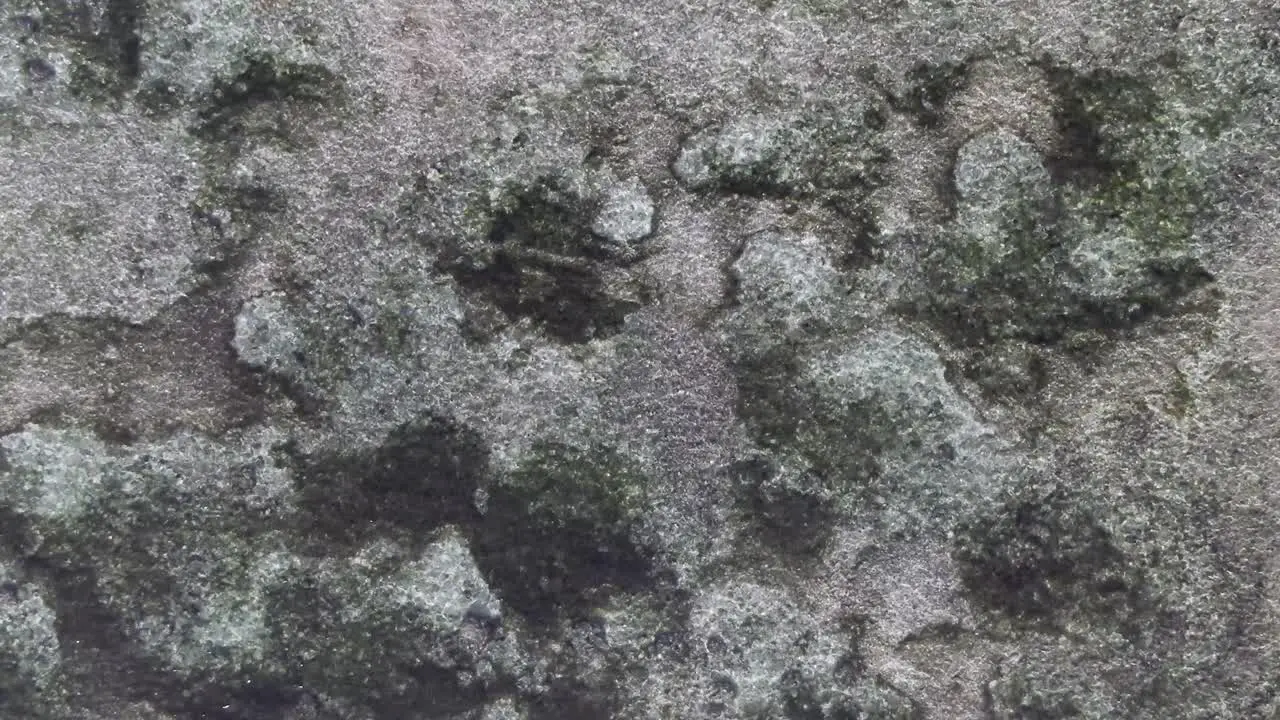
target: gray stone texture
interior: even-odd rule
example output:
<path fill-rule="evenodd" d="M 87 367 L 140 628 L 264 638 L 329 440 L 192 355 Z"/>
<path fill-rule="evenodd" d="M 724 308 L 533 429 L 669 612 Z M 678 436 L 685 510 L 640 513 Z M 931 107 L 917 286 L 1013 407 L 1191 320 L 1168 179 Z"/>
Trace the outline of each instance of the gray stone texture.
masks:
<path fill-rule="evenodd" d="M 1261 720 L 1280 716 L 1280 492 L 1280 314 L 1280 13 L 1270 1 L 1112 0 L 657 0 L 626 3 L 583 0 L 4 0 L 0 23 L 0 720 L 596 720 L 1054 720 L 1072 718 Z"/>

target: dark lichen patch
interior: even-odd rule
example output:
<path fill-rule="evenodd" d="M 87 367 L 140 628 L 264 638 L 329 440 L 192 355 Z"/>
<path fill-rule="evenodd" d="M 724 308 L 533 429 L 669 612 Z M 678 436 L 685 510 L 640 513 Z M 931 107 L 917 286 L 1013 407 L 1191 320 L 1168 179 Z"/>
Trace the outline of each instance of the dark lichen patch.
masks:
<path fill-rule="evenodd" d="M 836 248 L 835 264 L 840 271 L 850 272 L 883 262 L 887 247 L 873 209 L 858 199 L 838 195 L 827 199 L 823 205 L 833 212 L 837 220 L 831 227 L 835 230 Z"/>
<path fill-rule="evenodd" d="M 463 664 L 450 671 L 429 659 L 448 650 L 442 645 L 449 641 L 424 624 L 421 609 L 408 605 L 372 603 L 360 605 L 354 615 L 341 612 L 355 601 L 347 588 L 341 588 L 314 572 L 298 569 L 277 580 L 266 595 L 272 666 L 281 669 L 275 682 L 321 691 L 327 695 L 352 698 L 384 717 L 451 717 L 474 710 L 489 699 L 483 688 L 462 685 L 458 674 L 476 670 Z"/>
<path fill-rule="evenodd" d="M 298 140 L 299 121 L 302 117 L 342 101 L 344 85 L 340 78 L 323 65 L 290 63 L 262 53 L 245 58 L 242 69 L 233 77 L 219 82 L 202 98 L 192 133 L 205 141 L 227 143 L 236 146 L 255 138 L 289 144 Z"/>
<path fill-rule="evenodd" d="M 983 605 L 1021 620 L 1052 623 L 1077 610 L 1086 610 L 1098 617 L 1123 620 L 1144 603 L 1144 581 L 1140 570 L 1107 529 L 1103 518 L 1087 499 L 1060 487 L 1043 492 L 1034 492 L 992 509 L 990 513 L 961 524 L 957 530 L 953 554 L 961 569 L 962 580 L 971 595 Z"/>
<path fill-rule="evenodd" d="M 595 206 L 555 178 L 543 177 L 528 186 L 510 189 L 500 200 L 482 211 L 489 219 L 484 242 L 446 247 L 436 265 L 453 277 L 462 290 L 497 308 L 511 323 L 527 317 L 560 342 L 578 344 L 615 335 L 622 330 L 628 315 L 650 300 L 648 289 L 642 286 L 624 296 L 604 276 L 618 265 L 616 258 L 604 252 L 589 229 Z M 476 335 L 480 338 L 492 336 L 492 330 Z"/>
<path fill-rule="evenodd" d="M 22 72 L 31 83 L 45 83 L 54 79 L 57 75 L 56 68 L 46 61 L 40 58 L 28 58 L 22 62 Z"/>
<path fill-rule="evenodd" d="M 528 187 L 512 189 L 497 205 L 488 234 L 489 241 L 496 245 L 508 245 L 536 252 L 542 252 L 565 257 L 591 257 L 594 244 L 588 225 L 594 210 L 593 204 L 572 191 L 560 178 L 543 177 Z"/>
<path fill-rule="evenodd" d="M 797 384 L 802 368 L 798 350 L 790 347 L 780 347 L 740 358 L 732 365 L 738 390 L 737 399 L 737 414 L 747 425 L 757 443 L 768 449 L 782 448 L 794 442 L 807 415 L 811 414 L 812 400 L 803 396 Z"/>
<path fill-rule="evenodd" d="M 794 556 L 812 556 L 821 550 L 829 536 L 837 516 L 834 500 L 822 479 L 810 470 L 784 470 L 775 459 L 765 456 L 757 456 L 735 463 L 729 470 L 734 483 L 739 511 L 745 516 L 751 529 L 749 537 L 756 539 L 764 546 Z"/>
<path fill-rule="evenodd" d="M 897 401 L 872 393 L 860 399 L 825 395 L 817 380 L 804 374 L 802 357 L 794 349 L 782 347 L 735 362 L 738 385 L 738 415 L 759 447 L 769 450 L 788 469 L 777 475 L 778 465 L 751 463 L 738 469 L 740 505 L 747 510 L 757 528 L 802 554 L 821 548 L 833 519 L 842 513 L 883 503 L 886 494 L 901 492 L 886 482 L 883 464 L 884 455 L 904 451 L 927 454 L 932 449 L 909 447 L 912 435 L 904 432 L 904 418 L 895 416 L 886 405 Z"/>
<path fill-rule="evenodd" d="M 71 63 L 68 86 L 74 96 L 91 101 L 109 101 L 119 99 L 134 87 L 142 72 L 141 34 L 145 18 L 145 4 L 136 0 L 106 0 L 100 13 L 95 13 L 93 4 L 56 0 L 47 4 L 32 34 L 45 33 L 70 40 L 75 50 Z"/>
<path fill-rule="evenodd" d="M 1048 165 L 1056 181 L 1089 187 L 1117 174 L 1133 173 L 1134 159 L 1126 157 L 1125 142 L 1133 132 L 1154 122 L 1160 109 L 1161 99 L 1151 86 L 1134 77 L 1110 70 L 1097 70 L 1084 74 L 1045 58 L 1040 64 L 1059 102 L 1054 116 L 1060 138 L 1057 149 L 1049 159 Z"/>
<path fill-rule="evenodd" d="M 1175 369 L 1173 379 L 1167 394 L 1166 407 L 1167 412 L 1178 419 L 1182 419 L 1195 410 L 1196 402 L 1194 393 L 1186 373 L 1180 369 Z"/>
<path fill-rule="evenodd" d="M 989 397 L 999 400 L 1027 400 L 1033 398 L 1047 385 L 1049 378 L 1044 349 L 1027 342 L 1009 342 L 977 348 L 963 360 L 961 370 L 965 378 L 977 384 Z"/>
<path fill-rule="evenodd" d="M 1214 110 L 1178 121 L 1170 118 L 1166 100 L 1143 78 L 1102 70 L 1081 74 L 1061 65 L 1045 65 L 1045 72 L 1060 103 L 1055 116 L 1059 131 L 1059 147 L 1047 163 L 1056 181 L 1064 186 L 1062 201 L 1072 207 L 1065 208 L 1096 224 L 1114 219 L 1135 235 L 1146 251 L 1160 255 L 1186 250 L 1196 216 L 1208 210 L 1206 182 L 1180 153 L 1178 145 L 1183 134 L 1203 136 L 1212 132 L 1204 126 L 1216 117 Z"/>
<path fill-rule="evenodd" d="M 965 175 L 984 196 L 962 198 L 952 223 L 941 230 L 923 261 L 924 290 L 905 309 L 930 319 L 953 343 L 966 348 L 982 348 L 1009 341 L 1055 346 L 1078 331 L 1098 330 L 1107 333 L 1129 330 L 1156 317 L 1194 311 L 1205 306 L 1193 300 L 1215 280 L 1199 259 L 1194 241 L 1197 224 L 1209 211 L 1208 179 L 1180 147 L 1181 137 L 1198 131 L 1193 122 L 1172 120 L 1166 102 L 1141 78 L 1108 71 L 1080 73 L 1059 65 L 1042 66 L 1058 98 L 1059 149 L 1043 160 L 1044 184 L 1009 179 L 1005 186 L 982 184 L 983 173 L 1006 173 L 1011 178 L 1034 171 L 1026 156 L 1029 147 L 1005 141 L 1004 150 L 993 140 L 967 156 Z M 958 184 L 962 163 L 958 158 L 955 173 Z M 992 202 L 1002 210 L 992 215 Z"/>
<path fill-rule="evenodd" d="M 428 540 L 436 530 L 449 523 L 467 524 L 475 521 L 474 494 L 488 471 L 488 449 L 473 429 L 441 416 L 429 415 L 396 428 L 381 447 L 367 454 L 299 458 L 297 479 L 302 537 L 311 537 L 319 549 L 331 544 L 353 549 L 374 536 L 389 536 L 413 545 Z"/>
<path fill-rule="evenodd" d="M 165 676 L 139 655 L 137 649 L 122 630 L 124 623 L 119 614 L 108 608 L 101 598 L 93 571 L 81 568 L 65 568 L 37 556 L 24 558 L 20 564 L 27 582 L 37 582 L 49 591 L 48 602 L 54 615 L 61 651 L 61 675 L 67 687 L 75 687 L 75 694 L 82 697 L 93 691 L 119 697 L 132 697 L 152 692 L 157 696 L 176 689 L 177 682 L 167 682 Z M 61 693 L 55 688 L 39 688 L 22 681 L 22 674 L 6 667 L 0 677 L 0 714 L 12 711 L 14 717 L 45 719 L 68 717 L 57 712 Z M 9 520 L 8 514 L 0 510 L 0 519 Z"/>
<path fill-rule="evenodd" d="M 513 472 L 499 479 L 489 488 L 484 519 L 477 525 L 473 545 L 476 561 L 490 586 L 507 604 L 537 627 L 549 627 L 556 618 L 581 614 L 615 591 L 650 589 L 656 584 L 656 568 L 650 551 L 636 541 L 634 531 L 642 521 L 647 502 L 648 479 L 632 462 L 608 447 L 577 448 L 546 442 L 535 447 L 528 458 Z"/>
<path fill-rule="evenodd" d="M 134 95 L 134 102 L 141 108 L 143 113 L 150 117 L 161 118 L 168 117 L 177 112 L 187 100 L 185 89 L 174 83 L 162 80 L 154 80 L 138 88 Z"/>
<path fill-rule="evenodd" d="M 947 61 L 940 63 L 930 63 L 922 61 L 913 66 L 906 74 L 906 90 L 890 97 L 890 105 L 895 111 L 910 115 L 918 125 L 924 128 L 932 128 L 938 125 L 944 117 L 946 105 L 950 98 L 967 87 L 969 66 L 966 61 Z"/>
<path fill-rule="evenodd" d="M 495 252 L 489 265 L 483 268 L 451 268 L 451 273 L 465 291 L 489 294 L 493 303 L 512 321 L 527 317 L 545 329 L 551 336 L 564 343 L 578 344 L 615 335 L 623 328 L 627 315 L 643 306 L 638 301 L 611 296 L 600 277 L 587 268 L 530 253 L 500 249 Z"/>

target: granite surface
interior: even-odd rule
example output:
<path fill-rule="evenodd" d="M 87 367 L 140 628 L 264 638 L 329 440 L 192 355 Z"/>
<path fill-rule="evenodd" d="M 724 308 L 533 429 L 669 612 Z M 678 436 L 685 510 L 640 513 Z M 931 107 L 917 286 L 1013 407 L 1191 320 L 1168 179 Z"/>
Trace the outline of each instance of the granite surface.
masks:
<path fill-rule="evenodd" d="M 1280 718 L 1280 32 L 1280 9 L 1270 0 L 367 0 L 3 0 L 0 42 L 0 718 L 44 720 L 528 720 L 623 719 L 865 720 L 1256 719 Z"/>

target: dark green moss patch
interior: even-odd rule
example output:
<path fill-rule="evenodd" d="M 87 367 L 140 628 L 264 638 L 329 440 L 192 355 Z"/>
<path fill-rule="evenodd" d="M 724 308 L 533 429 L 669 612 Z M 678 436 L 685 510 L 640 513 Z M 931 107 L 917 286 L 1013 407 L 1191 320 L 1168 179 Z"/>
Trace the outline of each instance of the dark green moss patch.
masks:
<path fill-rule="evenodd" d="M 476 560 L 488 583 L 504 602 L 538 626 L 547 626 L 554 618 L 583 612 L 615 590 L 634 590 L 654 586 L 656 572 L 649 552 L 636 543 L 632 532 L 647 507 L 647 478 L 627 460 L 606 446 L 581 449 L 555 444 L 541 444 L 515 472 L 499 480 L 490 490 L 486 512 L 473 544 Z"/>

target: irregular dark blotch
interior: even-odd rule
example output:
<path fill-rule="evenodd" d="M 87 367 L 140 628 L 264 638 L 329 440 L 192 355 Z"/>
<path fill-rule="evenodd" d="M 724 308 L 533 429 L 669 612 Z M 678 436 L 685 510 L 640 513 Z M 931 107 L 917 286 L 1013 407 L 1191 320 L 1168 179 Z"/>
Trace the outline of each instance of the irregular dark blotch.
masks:
<path fill-rule="evenodd" d="M 733 368 L 738 388 L 737 415 L 744 420 L 758 443 L 767 448 L 779 447 L 793 440 L 803 419 L 811 413 L 810 406 L 797 390 L 796 382 L 801 372 L 801 365 L 794 349 L 783 347 L 769 350 L 761 354 L 744 357 L 735 362 Z"/>
<path fill-rule="evenodd" d="M 143 4 L 138 0 L 109 0 L 107 4 L 106 19 L 106 34 L 122 78 L 134 82 L 141 74 L 141 41 L 139 33 L 143 18 Z"/>
<path fill-rule="evenodd" d="M 457 717 L 487 702 L 483 688 L 462 686 L 458 672 L 475 671 L 472 667 L 444 668 L 427 657 L 449 640 L 429 632 L 413 610 L 376 606 L 352 617 L 342 611 L 351 603 L 310 574 L 303 573 L 286 578 L 267 593 L 267 617 L 276 663 L 286 671 L 282 681 L 325 695 L 350 698 L 375 711 L 378 717 Z"/>
<path fill-rule="evenodd" d="M 410 541 L 426 540 L 433 531 L 446 524 L 475 522 L 474 494 L 488 467 L 488 450 L 479 434 L 469 427 L 440 416 L 429 415 L 396 428 L 381 447 L 370 453 L 301 458 L 297 483 L 306 533 L 319 541 L 354 546 L 377 534 L 407 535 Z"/>
<path fill-rule="evenodd" d="M 606 448 L 584 451 L 557 445 L 544 445 L 535 450 L 535 457 L 490 490 L 483 521 L 476 526 L 472 546 L 479 568 L 489 584 L 506 605 L 529 620 L 534 628 L 550 628 L 557 617 L 578 615 L 615 590 L 657 589 L 661 584 L 649 550 L 637 544 L 632 535 L 637 509 L 634 493 L 643 492 L 644 477 Z"/>
<path fill-rule="evenodd" d="M 823 706 L 821 693 L 813 681 L 798 670 L 792 669 L 785 672 L 779 680 L 783 717 L 787 720 L 825 720 L 826 716 Z"/>
<path fill-rule="evenodd" d="M 450 272 L 464 290 L 485 294 L 510 321 L 528 316 L 561 342 L 578 344 L 618 334 L 624 326 L 627 315 L 641 307 L 641 303 L 611 296 L 604 288 L 602 279 L 592 270 L 500 249 L 495 255 L 491 264 L 483 268 L 453 267 Z"/>
<path fill-rule="evenodd" d="M 1132 174 L 1134 168 L 1131 161 L 1124 158 L 1107 135 L 1107 126 L 1122 123 L 1144 124 L 1153 121 L 1161 99 L 1150 87 L 1138 79 L 1112 70 L 1100 69 L 1085 74 L 1046 59 L 1040 65 L 1059 101 L 1054 116 L 1059 136 L 1058 146 L 1046 162 L 1052 178 L 1059 184 L 1070 183 L 1083 187 L 1094 187 L 1119 174 Z"/>
<path fill-rule="evenodd" d="M 249 115 L 255 108 L 267 105 L 285 105 L 318 106 L 337 100 L 342 88 L 341 80 L 322 65 L 281 62 L 268 55 L 259 54 L 247 58 L 245 69 L 232 79 L 219 82 L 205 97 L 193 132 L 202 139 L 210 141 L 237 142 L 245 139 L 246 135 L 259 133 L 279 140 L 288 140 L 292 133 L 291 120 L 281 107 L 269 124 L 250 122 Z"/>
<path fill-rule="evenodd" d="M 67 11 L 49 27 L 52 33 L 69 37 L 80 46 L 80 59 L 73 65 L 71 91 L 78 96 L 94 100 L 117 98 L 135 86 L 142 72 L 142 52 L 141 35 L 145 17 L 145 6 L 140 0 L 107 0 L 100 17 L 94 17 L 89 4 L 83 4 Z"/>
<path fill-rule="evenodd" d="M 135 101 L 147 115 L 155 117 L 165 117 L 179 110 L 184 100 L 184 90 L 180 87 L 167 81 L 157 80 L 146 84 L 140 88 L 135 95 Z"/>
<path fill-rule="evenodd" d="M 23 36 L 24 41 L 37 33 L 41 30 L 42 24 L 39 17 L 27 14 L 19 14 L 12 19 L 15 26 Z"/>
<path fill-rule="evenodd" d="M 753 525 L 765 541 L 764 545 L 795 555 L 809 555 L 820 549 L 829 536 L 836 518 L 831 499 L 822 492 L 822 482 L 815 476 L 806 472 L 802 482 L 785 482 L 780 479 L 778 463 L 762 456 L 756 456 L 736 463 L 729 469 L 738 494 L 740 506 L 748 513 Z"/>
<path fill-rule="evenodd" d="M 836 228 L 840 231 L 837 235 L 839 254 L 837 258 L 837 267 L 846 272 L 864 268 L 881 261 L 886 253 L 879 225 L 872 210 L 863 203 L 837 196 L 828 200 L 826 204 L 841 219 Z"/>
<path fill-rule="evenodd" d="M 947 100 L 967 86 L 968 63 L 964 62 L 946 61 L 938 64 L 919 62 L 906 74 L 910 89 L 891 100 L 894 109 L 911 115 L 921 127 L 929 128 L 935 126 L 941 121 Z"/>
<path fill-rule="evenodd" d="M 489 247 L 476 254 L 454 250 L 444 253 L 437 266 L 452 276 L 463 290 L 498 308 L 509 321 L 529 318 L 562 343 L 580 343 L 620 333 L 629 314 L 640 308 L 646 298 L 641 294 L 637 299 L 618 297 L 607 289 L 602 275 L 611 259 L 601 253 L 589 229 L 593 208 L 560 188 L 554 179 L 543 179 L 532 187 L 513 194 L 509 206 L 493 215 L 488 235 Z"/>
<path fill-rule="evenodd" d="M 960 566 L 964 586 L 981 604 L 1017 617 L 1033 620 L 1048 620 L 1079 606 L 1101 611 L 1122 610 L 1137 600 L 1142 589 L 1136 569 L 1083 501 L 1057 489 L 1044 497 L 1015 499 L 985 515 L 963 524 L 957 531 L 953 554 Z"/>
<path fill-rule="evenodd" d="M 496 215 L 491 224 L 489 239 L 491 243 L 571 257 L 588 255 L 592 245 L 589 225 L 592 209 L 588 203 L 574 198 L 572 194 L 561 188 L 555 178 L 544 178 L 530 188 L 512 194 L 509 207 Z"/>
<path fill-rule="evenodd" d="M 1073 270 L 1061 266 L 1055 275 L 1040 268 L 1020 269 L 1015 265 L 995 267 L 977 283 L 960 286 L 940 276 L 923 297 L 899 309 L 909 314 L 926 317 L 957 347 L 983 348 L 1004 340 L 1019 340 L 1042 346 L 1056 346 L 1075 331 L 1123 332 L 1156 318 L 1177 315 L 1190 309 L 1185 301 L 1191 293 L 1214 283 L 1214 276 L 1195 258 L 1151 259 L 1135 273 L 1133 281 L 1122 295 L 1089 294 L 1087 287 L 1074 287 L 1063 281 L 1071 279 Z"/>
<path fill-rule="evenodd" d="M 31 58 L 24 61 L 22 67 L 24 73 L 32 82 L 46 82 L 52 80 L 56 77 L 57 73 L 56 69 L 45 60 L 37 58 Z"/>

